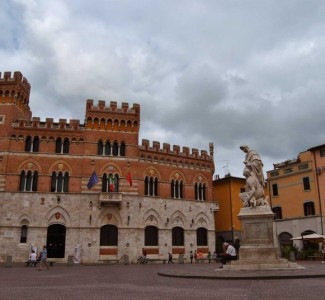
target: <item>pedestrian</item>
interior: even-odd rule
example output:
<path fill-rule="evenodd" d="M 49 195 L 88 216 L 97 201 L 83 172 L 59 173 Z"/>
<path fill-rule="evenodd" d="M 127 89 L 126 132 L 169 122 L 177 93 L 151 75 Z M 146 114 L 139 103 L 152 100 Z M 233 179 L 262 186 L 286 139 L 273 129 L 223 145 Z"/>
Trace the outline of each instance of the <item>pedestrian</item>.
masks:
<path fill-rule="evenodd" d="M 322 255 L 322 263 L 325 263 L 325 240 L 323 240 L 321 249 Z"/>
<path fill-rule="evenodd" d="M 32 267 L 35 267 L 36 266 L 36 262 L 37 256 L 34 250 L 32 250 L 30 256 L 29 255 L 28 265 Z"/>
<path fill-rule="evenodd" d="M 147 259 L 147 253 L 144 247 L 142 250 L 142 256 L 140 258 L 140 263 L 144 264 L 148 262 Z"/>
<path fill-rule="evenodd" d="M 208 263 L 210 263 L 211 259 L 211 252 L 209 251 L 207 255 Z"/>
<path fill-rule="evenodd" d="M 169 251 L 168 256 L 168 264 L 173 264 L 172 257 L 172 255 Z"/>
<path fill-rule="evenodd" d="M 191 265 L 193 261 L 193 253 L 194 252 L 190 251 L 190 261 Z"/>
<path fill-rule="evenodd" d="M 47 257 L 47 250 L 45 245 L 44 244 L 43 249 L 40 254 L 40 262 L 39 266 L 38 271 L 41 271 L 44 265 L 45 266 L 47 267 L 47 270 L 49 270 L 49 267 L 46 261 Z"/>

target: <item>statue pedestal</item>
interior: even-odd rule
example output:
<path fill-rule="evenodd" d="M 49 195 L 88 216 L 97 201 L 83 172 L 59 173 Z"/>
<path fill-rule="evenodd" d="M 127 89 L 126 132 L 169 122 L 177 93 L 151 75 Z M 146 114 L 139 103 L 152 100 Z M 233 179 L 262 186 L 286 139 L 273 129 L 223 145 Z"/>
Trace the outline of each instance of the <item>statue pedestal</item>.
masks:
<path fill-rule="evenodd" d="M 239 252 L 239 260 L 230 262 L 232 263 L 224 266 L 224 269 L 239 270 L 251 270 L 284 269 L 296 269 L 303 268 L 296 264 L 288 261 L 287 259 L 279 258 L 278 253 L 278 249 L 275 245 L 273 235 L 273 222 L 274 214 L 271 210 L 270 206 L 258 206 L 253 208 L 247 207 L 242 208 L 238 216 L 241 221 L 242 228 L 241 245 Z"/>

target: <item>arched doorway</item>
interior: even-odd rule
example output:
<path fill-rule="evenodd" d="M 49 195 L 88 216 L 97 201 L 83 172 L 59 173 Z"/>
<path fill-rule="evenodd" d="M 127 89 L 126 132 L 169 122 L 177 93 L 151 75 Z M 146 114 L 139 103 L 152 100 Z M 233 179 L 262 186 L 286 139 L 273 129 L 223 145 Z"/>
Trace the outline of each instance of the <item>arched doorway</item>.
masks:
<path fill-rule="evenodd" d="M 66 227 L 63 225 L 58 224 L 55 224 L 48 226 L 47 235 L 47 250 L 48 258 L 64 258 L 65 254 L 65 249 L 66 231 Z"/>

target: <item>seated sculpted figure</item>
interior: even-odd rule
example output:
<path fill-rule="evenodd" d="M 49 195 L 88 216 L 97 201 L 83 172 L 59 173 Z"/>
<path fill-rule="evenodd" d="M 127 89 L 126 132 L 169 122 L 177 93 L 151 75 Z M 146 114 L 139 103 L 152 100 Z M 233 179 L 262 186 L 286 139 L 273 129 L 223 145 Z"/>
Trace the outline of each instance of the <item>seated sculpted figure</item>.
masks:
<path fill-rule="evenodd" d="M 243 175 L 245 176 L 246 180 L 245 192 L 239 194 L 240 199 L 244 202 L 243 203 L 244 207 L 252 207 L 264 205 L 268 205 L 267 197 L 265 200 L 264 195 L 264 190 L 262 186 L 259 183 L 258 179 L 254 176 L 253 175 L 251 170 L 247 168 L 244 168 Z"/>

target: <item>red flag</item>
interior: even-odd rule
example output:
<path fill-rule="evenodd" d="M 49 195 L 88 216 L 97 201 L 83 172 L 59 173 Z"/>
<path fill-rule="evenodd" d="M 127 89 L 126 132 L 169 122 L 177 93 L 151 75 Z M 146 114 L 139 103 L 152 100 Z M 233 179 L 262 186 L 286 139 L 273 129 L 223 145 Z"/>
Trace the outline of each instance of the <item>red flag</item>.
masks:
<path fill-rule="evenodd" d="M 127 175 L 126 179 L 130 186 L 132 186 L 132 180 L 130 172 L 128 172 Z"/>

